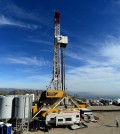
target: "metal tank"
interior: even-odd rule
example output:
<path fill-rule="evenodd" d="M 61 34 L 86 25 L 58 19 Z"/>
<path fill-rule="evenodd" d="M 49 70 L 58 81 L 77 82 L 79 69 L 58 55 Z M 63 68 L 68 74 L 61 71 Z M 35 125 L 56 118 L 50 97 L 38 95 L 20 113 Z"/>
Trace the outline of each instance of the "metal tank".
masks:
<path fill-rule="evenodd" d="M 19 96 L 14 98 L 14 102 L 13 105 L 14 103 L 13 108 L 13 118 L 20 119 L 26 119 L 31 118 L 32 112 L 32 96 L 28 95 L 26 96 Z"/>
<path fill-rule="evenodd" d="M 7 96 L 8 97 L 0 96 L 0 119 L 10 119 L 12 115 L 12 109 L 13 97 Z"/>

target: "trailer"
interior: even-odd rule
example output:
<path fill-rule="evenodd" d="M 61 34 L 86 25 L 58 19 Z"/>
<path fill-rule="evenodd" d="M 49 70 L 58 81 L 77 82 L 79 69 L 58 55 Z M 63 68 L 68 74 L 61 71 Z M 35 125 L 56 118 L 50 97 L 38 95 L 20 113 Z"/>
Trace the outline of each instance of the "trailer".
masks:
<path fill-rule="evenodd" d="M 66 110 L 67 111 L 61 111 L 58 113 L 50 113 L 46 115 L 46 125 L 61 126 L 59 125 L 65 126 L 63 125 L 68 126 L 75 124 L 80 124 L 80 112 L 78 110 L 74 111 L 70 111 Z"/>

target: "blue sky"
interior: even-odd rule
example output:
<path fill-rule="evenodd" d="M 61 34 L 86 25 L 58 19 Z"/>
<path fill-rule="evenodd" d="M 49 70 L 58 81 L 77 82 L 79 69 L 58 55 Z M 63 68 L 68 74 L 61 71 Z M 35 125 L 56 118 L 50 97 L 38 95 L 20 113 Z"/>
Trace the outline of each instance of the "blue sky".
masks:
<path fill-rule="evenodd" d="M 109 95 L 113 94 L 115 95 L 120 93 L 120 0 L 74 0 L 76 1 L 68 0 L 31 0 L 27 1 L 23 0 L 1 0 L 0 3 L 0 88 L 15 88 L 46 89 L 50 82 L 52 77 L 53 50 L 54 34 L 54 11 L 59 10 L 61 14 L 61 34 L 68 36 L 69 40 L 68 45 L 66 49 L 66 86 L 69 91 L 80 91 L 89 92 L 101 95 L 107 94 Z"/>

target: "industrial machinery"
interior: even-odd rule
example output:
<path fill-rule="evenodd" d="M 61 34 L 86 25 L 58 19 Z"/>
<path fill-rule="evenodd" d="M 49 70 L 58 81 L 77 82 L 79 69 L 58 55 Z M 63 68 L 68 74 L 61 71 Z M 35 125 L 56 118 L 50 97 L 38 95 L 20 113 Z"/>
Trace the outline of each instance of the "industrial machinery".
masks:
<path fill-rule="evenodd" d="M 56 11 L 54 17 L 54 37 L 54 49 L 53 66 L 53 72 L 52 79 L 49 85 L 46 90 L 42 93 L 38 104 L 38 108 L 37 112 L 34 113 L 32 118 L 33 120 L 36 116 L 37 117 L 40 119 L 46 119 L 47 115 L 49 114 L 49 115 L 53 113 L 59 114 L 61 110 L 66 110 L 72 113 L 73 111 L 78 110 L 80 108 L 76 101 L 74 101 L 74 100 L 71 96 L 66 93 L 65 80 L 65 49 L 68 43 L 68 37 L 60 34 L 60 12 Z"/>
<path fill-rule="evenodd" d="M 54 20 L 55 27 L 54 36 L 54 51 L 53 66 L 53 77 L 51 82 L 48 88 L 49 89 L 52 85 L 53 87 L 53 89 L 58 90 L 62 88 L 62 90 L 65 90 L 65 64 L 64 59 L 65 53 L 65 49 L 67 45 L 68 41 L 68 37 L 66 36 L 64 36 L 60 35 L 60 14 L 57 10 L 55 13 Z M 60 64 L 61 66 L 61 71 L 60 68 Z M 61 60 L 61 65 L 60 63 Z"/>

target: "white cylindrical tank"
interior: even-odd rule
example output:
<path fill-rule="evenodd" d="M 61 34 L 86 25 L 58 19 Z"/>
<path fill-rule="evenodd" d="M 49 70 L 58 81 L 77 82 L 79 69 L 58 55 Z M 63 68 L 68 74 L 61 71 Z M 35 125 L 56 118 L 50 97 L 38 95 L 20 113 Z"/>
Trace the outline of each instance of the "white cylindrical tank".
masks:
<path fill-rule="evenodd" d="M 36 101 L 35 100 L 35 94 L 30 94 L 32 98 L 32 102 Z"/>
<path fill-rule="evenodd" d="M 19 119 L 31 118 L 32 105 L 32 101 L 31 96 L 27 95 L 28 96 L 19 96 L 14 98 L 14 103 L 13 110 L 14 108 L 13 113 L 13 117 Z"/>
<path fill-rule="evenodd" d="M 12 109 L 13 97 L 5 96 L 7 97 L 2 96 L 1 98 L 0 96 L 0 119 L 10 119 L 12 115 Z"/>

